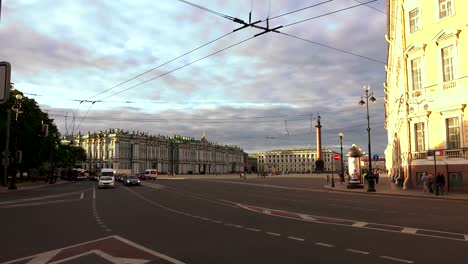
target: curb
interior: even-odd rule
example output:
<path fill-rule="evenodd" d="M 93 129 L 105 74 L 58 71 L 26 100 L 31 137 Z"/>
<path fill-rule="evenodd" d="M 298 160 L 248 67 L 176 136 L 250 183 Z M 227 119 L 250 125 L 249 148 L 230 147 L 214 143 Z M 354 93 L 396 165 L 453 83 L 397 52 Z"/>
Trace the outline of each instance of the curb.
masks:
<path fill-rule="evenodd" d="M 446 195 L 440 196 L 424 196 L 408 194 L 393 193 L 379 192 L 362 192 L 343 190 L 330 187 L 326 185 L 322 187 L 324 189 L 335 192 L 351 193 L 355 194 L 366 195 L 372 195 L 393 196 L 401 197 L 414 198 L 429 199 L 436 200 L 449 200 L 464 201 L 468 201 L 468 198 L 452 197 Z"/>
<path fill-rule="evenodd" d="M 10 193 L 19 191 L 23 191 L 28 190 L 41 188 L 49 186 L 58 185 L 68 183 L 67 181 L 59 181 L 61 182 L 57 182 L 54 184 L 49 184 L 44 182 L 43 184 L 32 185 L 26 186 L 21 186 L 21 184 L 17 184 L 17 189 L 15 190 L 10 190 L 6 187 L 1 187 L 0 190 L 0 194 L 3 193 Z"/>

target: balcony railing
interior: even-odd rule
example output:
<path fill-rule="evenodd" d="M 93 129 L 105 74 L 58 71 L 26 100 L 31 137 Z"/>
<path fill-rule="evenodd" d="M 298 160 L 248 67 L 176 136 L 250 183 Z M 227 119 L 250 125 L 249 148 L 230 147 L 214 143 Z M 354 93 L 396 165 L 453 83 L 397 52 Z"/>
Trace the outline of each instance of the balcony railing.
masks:
<path fill-rule="evenodd" d="M 440 159 L 468 159 L 468 148 L 461 148 L 459 149 L 443 149 L 424 151 L 413 152 L 411 153 L 412 157 L 412 160 L 416 160 L 433 159 L 434 155 Z"/>

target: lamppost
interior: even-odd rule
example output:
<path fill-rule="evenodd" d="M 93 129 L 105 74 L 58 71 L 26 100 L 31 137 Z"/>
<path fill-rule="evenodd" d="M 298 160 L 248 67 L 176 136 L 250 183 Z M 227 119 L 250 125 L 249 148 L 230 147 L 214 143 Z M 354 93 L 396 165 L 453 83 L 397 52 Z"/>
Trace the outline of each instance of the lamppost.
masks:
<path fill-rule="evenodd" d="M 369 157 L 368 172 L 368 188 L 367 192 L 375 192 L 375 186 L 374 177 L 372 173 L 372 166 L 370 158 L 372 157 L 371 152 L 371 130 L 370 126 L 369 109 L 369 100 L 371 103 L 375 103 L 376 101 L 375 97 L 373 96 L 373 92 L 369 93 L 370 87 L 369 85 L 365 85 L 364 88 L 366 101 L 363 100 L 363 96 L 361 94 L 361 99 L 359 102 L 360 106 L 366 105 L 367 115 L 367 121 L 368 143 L 368 153 Z"/>
<path fill-rule="evenodd" d="M 15 131 L 14 136 L 15 134 L 14 152 L 15 158 L 11 164 L 11 175 L 12 177 L 10 181 L 10 185 L 9 185 L 8 189 L 13 190 L 17 189 L 16 182 L 16 164 L 18 161 L 16 160 L 17 152 L 17 140 L 18 136 L 17 135 L 19 130 L 18 127 L 18 115 L 24 112 L 22 111 L 21 106 L 21 102 L 22 98 L 23 98 L 21 94 L 17 94 L 15 97 L 15 102 L 13 106 L 12 105 L 12 110 L 16 113 L 15 118 Z"/>
<path fill-rule="evenodd" d="M 340 147 L 341 163 L 341 177 L 344 177 L 344 169 L 343 152 L 343 138 L 344 134 L 341 132 L 339 133 L 340 143 Z"/>

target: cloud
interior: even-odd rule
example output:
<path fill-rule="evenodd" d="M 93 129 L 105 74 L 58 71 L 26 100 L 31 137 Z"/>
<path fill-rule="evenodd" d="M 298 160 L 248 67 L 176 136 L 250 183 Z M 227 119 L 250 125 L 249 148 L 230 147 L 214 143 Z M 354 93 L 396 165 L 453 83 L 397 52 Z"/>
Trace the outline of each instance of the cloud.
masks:
<path fill-rule="evenodd" d="M 37 99 L 43 107 L 58 115 L 55 120 L 62 133 L 71 133 L 71 114 L 78 110 L 78 115 L 83 117 L 91 104 L 72 101 L 79 99 L 104 100 L 93 105 L 83 122 L 74 129 L 84 132 L 112 128 L 146 131 L 157 134 L 178 134 L 199 138 L 204 130 L 209 140 L 221 143 L 238 145 L 248 152 L 263 151 L 273 149 L 315 146 L 315 122 L 319 113 L 322 118 L 324 146 L 337 150 L 339 143 L 338 132 L 345 133 L 344 144 L 348 149 L 353 143 L 367 149 L 367 126 L 365 110 L 357 105 L 365 84 L 370 84 L 378 100 L 376 104 L 369 106 L 371 119 L 372 143 L 376 153 L 382 154 L 388 140 L 384 128 L 383 89 L 381 85 L 385 79 L 384 65 L 342 52 L 272 32 L 260 36 L 185 67 L 184 66 L 261 32 L 257 29 L 249 28 L 236 32 L 186 56 L 112 89 L 116 85 L 166 62 L 237 28 L 239 24 L 179 2 L 159 1 L 155 4 L 151 1 L 94 2 L 85 5 L 78 2 L 59 3 L 51 0 L 37 3 L 19 0 L 14 3 L 8 2 L 6 15 L 9 23 L 0 28 L 0 38 L 9 40 L 0 44 L 0 55 L 14 61 L 17 87 L 25 92 L 43 94 Z M 384 38 L 386 26 L 386 15 L 364 6 L 280 29 L 281 32 L 382 61 L 386 61 L 387 45 Z M 269 8 L 271 17 L 313 4 L 309 1 L 273 1 L 259 0 L 253 3 L 253 20 L 267 18 Z M 271 26 L 284 25 L 357 4 L 354 0 L 333 2 L 269 21 Z M 199 3 L 221 13 L 247 20 L 251 1 L 224 1 L 212 0 Z M 384 10 L 386 4 L 379 1 L 371 5 Z M 143 84 L 138 84 L 164 74 L 163 76 Z M 107 89 L 111 90 L 98 96 L 93 96 Z"/>

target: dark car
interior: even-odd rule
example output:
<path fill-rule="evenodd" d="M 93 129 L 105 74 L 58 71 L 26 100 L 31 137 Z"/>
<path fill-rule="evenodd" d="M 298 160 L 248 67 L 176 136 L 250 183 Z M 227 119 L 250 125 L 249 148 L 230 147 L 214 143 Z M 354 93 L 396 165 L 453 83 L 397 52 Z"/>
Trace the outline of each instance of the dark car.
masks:
<path fill-rule="evenodd" d="M 140 178 L 139 180 L 138 176 L 132 175 L 125 177 L 124 184 L 127 185 L 140 185 L 141 183 Z"/>

